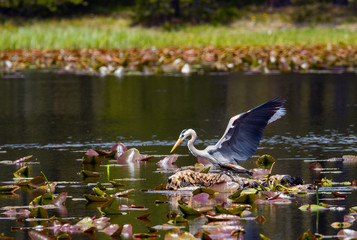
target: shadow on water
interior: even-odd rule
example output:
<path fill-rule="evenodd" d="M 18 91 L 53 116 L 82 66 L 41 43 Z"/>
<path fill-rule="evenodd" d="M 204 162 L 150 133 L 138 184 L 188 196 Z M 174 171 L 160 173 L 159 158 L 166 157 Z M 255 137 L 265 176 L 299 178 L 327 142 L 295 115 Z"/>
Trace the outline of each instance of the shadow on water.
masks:
<path fill-rule="evenodd" d="M 90 191 L 89 182 L 106 181 L 107 176 L 103 175 L 100 179 L 84 180 L 78 173 L 82 168 L 80 159 L 85 151 L 92 148 L 108 149 L 116 142 L 122 142 L 131 147 L 136 147 L 144 154 L 164 155 L 168 153 L 182 129 L 193 128 L 197 130 L 199 139 L 197 145 L 198 149 L 215 143 L 224 131 L 230 117 L 256 106 L 275 96 L 280 96 L 286 99 L 287 116 L 267 127 L 256 155 L 267 153 L 277 158 L 278 162 L 274 168 L 275 173 L 302 176 L 306 182 L 311 183 L 313 179 L 326 177 L 339 182 L 355 179 L 357 164 L 348 164 L 340 162 L 323 162 L 325 168 L 337 169 L 341 173 L 313 175 L 307 170 L 310 163 L 303 160 L 321 160 L 351 154 L 357 155 L 357 96 L 355 92 L 357 85 L 355 74 L 275 74 L 269 75 L 227 74 L 185 76 L 125 76 L 124 78 L 88 76 L 27 72 L 20 78 L 0 78 L 0 127 L 1 131 L 0 150 L 7 153 L 0 153 L 0 160 L 14 160 L 27 155 L 33 155 L 40 164 L 31 166 L 31 176 L 40 175 L 40 171 L 44 171 L 49 179 L 56 181 L 75 181 L 80 185 L 59 185 L 60 191 L 65 191 L 77 198 Z M 133 188 L 137 190 L 133 197 L 121 199 L 118 204 L 134 204 L 147 206 L 154 214 L 151 225 L 167 223 L 166 214 L 170 209 L 169 204 L 155 205 L 154 201 L 165 196 L 144 193 L 139 189 L 150 189 L 166 181 L 169 174 L 158 173 L 156 163 L 160 158 L 154 158 L 144 164 L 111 168 L 112 178 L 134 178 L 138 181 L 127 181 L 127 188 Z M 293 204 L 281 206 L 261 205 L 257 211 L 269 220 L 263 225 L 248 223 L 243 224 L 247 231 L 246 239 L 254 239 L 261 233 L 274 239 L 294 239 L 307 229 L 315 230 L 315 218 L 298 210 L 298 206 Z M 330 223 L 343 220 L 343 213 L 327 212 L 320 215 L 320 232 L 327 234 L 336 234 L 335 230 L 330 227 Z M 92 216 L 98 214 L 97 210 L 80 202 L 73 201 L 66 204 L 71 216 Z M 134 232 L 145 232 L 147 223 L 132 220 L 133 215 L 115 217 L 115 223 L 132 223 Z M 33 198 L 28 194 L 22 194 L 17 199 L 1 199 L 0 205 L 27 205 Z M 189 155 L 186 146 L 182 145 L 176 152 L 186 155 L 176 162 L 178 166 L 192 165 L 196 159 Z M 12 173 L 17 170 L 17 166 L 1 166 L 0 171 L 0 181 L 7 181 L 13 177 Z M 15 223 L 3 222 L 0 232 L 8 233 L 10 228 Z M 255 166 L 255 156 L 243 165 L 249 168 Z M 106 166 L 99 166 L 92 170 L 106 172 Z M 346 200 L 348 206 L 352 206 L 352 200 Z M 352 199 L 357 200 L 354 192 Z"/>

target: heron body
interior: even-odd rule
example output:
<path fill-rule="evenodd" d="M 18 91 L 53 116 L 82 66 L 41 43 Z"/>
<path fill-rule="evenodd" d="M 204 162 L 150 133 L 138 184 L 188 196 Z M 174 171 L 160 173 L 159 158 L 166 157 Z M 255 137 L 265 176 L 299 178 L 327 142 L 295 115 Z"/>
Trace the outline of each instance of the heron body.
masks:
<path fill-rule="evenodd" d="M 176 143 L 172 149 L 171 152 L 186 138 L 190 136 L 190 138 L 187 144 L 189 150 L 194 156 L 206 159 L 212 164 L 224 170 L 230 170 L 234 172 L 243 173 L 251 175 L 252 173 L 238 164 L 239 161 L 245 161 L 254 154 L 259 145 L 260 140 L 263 134 L 264 129 L 266 125 L 280 118 L 285 114 L 285 109 L 282 107 L 285 101 L 279 98 L 274 98 L 265 103 L 248 111 L 232 117 L 229 122 L 224 134 L 221 138 L 215 145 L 211 145 L 202 150 L 198 150 L 194 145 L 197 138 L 196 132 L 192 129 L 186 129 L 182 131 Z"/>

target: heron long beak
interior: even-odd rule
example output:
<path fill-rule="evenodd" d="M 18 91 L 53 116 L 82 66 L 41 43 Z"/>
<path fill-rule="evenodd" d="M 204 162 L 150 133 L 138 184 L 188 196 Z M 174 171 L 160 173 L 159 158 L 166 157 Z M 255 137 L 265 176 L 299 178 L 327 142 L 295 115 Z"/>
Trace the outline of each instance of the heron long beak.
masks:
<path fill-rule="evenodd" d="M 179 138 L 171 150 L 170 153 L 172 153 L 177 146 L 183 141 L 183 138 Z"/>

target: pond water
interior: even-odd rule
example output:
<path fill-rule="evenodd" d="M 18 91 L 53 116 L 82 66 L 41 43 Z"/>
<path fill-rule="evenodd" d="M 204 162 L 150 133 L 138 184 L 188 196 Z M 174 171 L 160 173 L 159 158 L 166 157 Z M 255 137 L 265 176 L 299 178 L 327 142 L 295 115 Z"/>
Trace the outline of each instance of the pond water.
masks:
<path fill-rule="evenodd" d="M 147 232 L 147 227 L 167 223 L 166 213 L 174 207 L 169 203 L 155 204 L 156 200 L 167 201 L 167 195 L 145 192 L 141 189 L 151 189 L 167 180 L 171 173 L 159 173 L 156 162 L 168 154 L 182 129 L 195 128 L 198 134 L 197 148 L 202 148 L 217 141 L 224 131 L 230 117 L 261 104 L 275 96 L 285 97 L 287 113 L 283 118 L 269 125 L 266 129 L 259 148 L 254 157 L 242 164 L 245 168 L 254 168 L 257 156 L 267 153 L 277 158 L 273 173 L 301 176 L 307 184 L 324 177 L 340 182 L 356 179 L 357 163 L 321 162 L 329 170 L 316 175 L 309 171 L 310 160 L 320 160 L 357 154 L 357 74 L 272 74 L 268 75 L 239 73 L 184 76 L 127 76 L 123 78 L 74 75 L 39 72 L 27 72 L 20 76 L 7 76 L 0 78 L 0 160 L 15 160 L 31 154 L 38 164 L 31 165 L 31 176 L 40 176 L 42 170 L 50 181 L 64 182 L 57 185 L 56 192 L 67 191 L 72 198 L 82 198 L 82 194 L 88 194 L 96 181 L 107 182 L 108 175 L 104 174 L 98 179 L 90 180 L 82 178 L 78 173 L 82 168 L 81 159 L 86 151 L 93 148 L 107 150 L 116 142 L 122 142 L 128 146 L 137 148 L 142 154 L 159 155 L 144 163 L 110 167 L 110 179 L 135 179 L 135 181 L 123 181 L 126 189 L 134 188 L 135 192 L 127 198 L 118 199 L 116 204 L 128 204 L 143 205 L 153 212 L 148 222 L 140 221 L 135 218 L 144 212 L 132 210 L 129 215 L 112 217 L 111 222 L 120 224 L 131 223 L 135 233 Z M 357 195 L 354 190 L 344 201 L 333 202 L 344 207 L 345 211 L 327 211 L 318 213 L 320 222 L 316 223 L 316 213 L 308 213 L 298 210 L 301 202 L 314 203 L 315 199 L 310 196 L 301 196 L 291 205 L 258 205 L 253 215 L 263 215 L 267 219 L 263 225 L 253 221 L 241 222 L 246 231 L 244 239 L 259 239 L 260 232 L 271 239 L 295 239 L 308 229 L 327 235 L 335 235 L 338 231 L 329 225 L 334 222 L 341 222 L 349 207 L 357 205 Z M 98 209 L 85 201 L 68 199 L 66 203 L 67 211 L 58 214 L 63 217 L 100 216 Z M 0 196 L 0 207 L 9 206 L 28 205 L 34 196 L 32 192 L 17 191 L 14 196 Z M 22 225 L 15 220 L 0 219 L 0 232 L 18 239 L 28 239 L 27 231 L 11 231 L 11 227 Z M 186 144 L 182 144 L 176 151 L 182 155 L 175 164 L 180 167 L 194 164 L 197 160 L 189 154 Z M 13 173 L 21 166 L 11 165 L 0 165 L 0 179 L 2 186 L 13 179 Z M 186 229 L 194 234 L 204 222 L 201 218 L 189 223 Z M 84 168 L 106 173 L 106 165 Z M 111 239 L 103 233 L 98 233 L 97 239 Z M 82 234 L 75 234 L 73 239 L 88 239 Z M 165 231 L 160 231 L 161 238 L 165 235 Z M 356 230 L 356 223 L 351 228 Z"/>

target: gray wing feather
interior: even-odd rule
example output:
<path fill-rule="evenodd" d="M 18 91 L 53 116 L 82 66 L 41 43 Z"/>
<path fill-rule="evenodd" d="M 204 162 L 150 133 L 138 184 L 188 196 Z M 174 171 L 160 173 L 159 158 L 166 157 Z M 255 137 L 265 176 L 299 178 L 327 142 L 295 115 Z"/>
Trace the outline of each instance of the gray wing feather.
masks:
<path fill-rule="evenodd" d="M 278 98 L 274 98 L 269 101 L 259 106 L 244 113 L 242 113 L 231 118 L 224 134 L 215 146 L 209 146 L 209 153 L 222 163 L 228 163 L 234 161 L 244 161 L 253 155 L 259 145 L 259 143 L 266 125 L 282 117 L 285 113 L 285 109 L 283 108 L 284 100 Z"/>

